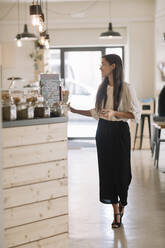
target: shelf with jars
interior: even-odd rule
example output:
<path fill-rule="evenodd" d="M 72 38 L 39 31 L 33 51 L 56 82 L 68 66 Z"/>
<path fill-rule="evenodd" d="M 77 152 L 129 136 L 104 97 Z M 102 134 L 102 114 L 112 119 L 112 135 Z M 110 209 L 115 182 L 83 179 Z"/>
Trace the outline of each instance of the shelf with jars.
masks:
<path fill-rule="evenodd" d="M 67 117 L 67 107 L 68 95 L 69 93 L 65 91 L 62 91 L 62 97 L 60 102 L 56 102 L 52 105 L 50 106 L 49 102 L 44 99 L 40 92 L 40 89 L 35 89 L 28 87 L 30 88 L 26 88 L 19 90 L 14 90 L 14 89 L 6 91 L 2 91 L 2 120 L 5 121 L 16 121 L 34 119 L 44 118 L 63 117 Z"/>

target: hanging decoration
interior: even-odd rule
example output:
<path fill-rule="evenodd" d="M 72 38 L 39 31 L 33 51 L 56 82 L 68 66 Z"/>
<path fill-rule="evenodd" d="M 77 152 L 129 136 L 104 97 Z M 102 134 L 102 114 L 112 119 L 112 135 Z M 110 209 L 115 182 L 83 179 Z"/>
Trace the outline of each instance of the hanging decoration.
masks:
<path fill-rule="evenodd" d="M 48 50 L 49 46 L 49 34 L 46 34 L 45 41 L 45 46 Z"/>
<path fill-rule="evenodd" d="M 47 0 L 46 1 L 46 33 L 45 42 L 45 46 L 48 50 L 49 47 L 50 37 L 48 33 L 48 4 Z"/>
<path fill-rule="evenodd" d="M 39 42 L 41 45 L 45 45 L 46 31 L 45 31 L 41 33 L 40 34 L 40 38 Z"/>

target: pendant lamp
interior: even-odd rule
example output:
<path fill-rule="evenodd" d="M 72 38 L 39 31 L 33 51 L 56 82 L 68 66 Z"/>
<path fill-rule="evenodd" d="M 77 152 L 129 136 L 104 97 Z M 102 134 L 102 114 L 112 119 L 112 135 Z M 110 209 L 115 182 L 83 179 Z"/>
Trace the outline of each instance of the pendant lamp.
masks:
<path fill-rule="evenodd" d="M 101 33 L 99 38 L 102 39 L 104 39 L 111 38 L 109 39 L 114 38 L 122 38 L 119 32 L 113 31 L 112 24 L 110 21 L 108 29 L 106 32 L 103 32 Z"/>
<path fill-rule="evenodd" d="M 42 13 L 41 5 L 37 2 L 39 1 L 37 0 L 35 4 L 34 0 L 32 4 L 30 7 L 30 14 L 32 21 L 32 25 L 35 26 L 39 26 L 40 22 L 40 17 Z"/>
<path fill-rule="evenodd" d="M 108 30 L 106 32 L 102 32 L 99 37 L 101 39 L 107 39 L 118 38 L 122 38 L 122 37 L 119 32 L 113 31 L 112 24 L 112 22 L 109 22 Z M 109 6 L 109 17 L 111 17 L 111 8 L 110 6 L 111 0 L 108 0 Z"/>
<path fill-rule="evenodd" d="M 23 33 L 19 34 L 21 35 L 21 40 L 37 40 L 37 38 L 35 34 L 31 33 L 28 32 L 28 29 L 27 24 L 24 24 L 24 29 Z"/>

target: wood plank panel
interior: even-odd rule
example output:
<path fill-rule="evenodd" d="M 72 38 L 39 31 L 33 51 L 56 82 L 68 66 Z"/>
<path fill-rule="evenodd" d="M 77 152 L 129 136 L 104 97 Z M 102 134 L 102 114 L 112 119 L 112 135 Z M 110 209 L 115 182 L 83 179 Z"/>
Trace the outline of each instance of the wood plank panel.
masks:
<path fill-rule="evenodd" d="M 56 123 L 54 124 L 42 125 L 30 126 L 10 128 L 4 128 L 2 129 L 3 141 L 3 147 L 13 147 L 18 146 L 35 144 L 40 143 L 47 143 L 55 141 L 66 140 L 67 138 L 67 123 Z"/>
<path fill-rule="evenodd" d="M 19 207 L 7 209 L 4 212 L 4 224 L 5 228 L 8 228 L 33 222 L 38 221 L 45 219 L 50 218 L 61 215 L 68 214 L 68 197 L 63 197 L 55 199 L 52 200 L 35 203 L 32 204 Z"/>
<path fill-rule="evenodd" d="M 4 190 L 4 207 L 7 208 L 14 207 L 18 206 L 35 202 L 38 202 L 43 200 L 47 200 L 63 196 L 68 195 L 67 183 L 67 179 L 58 179 L 60 180 L 55 180 L 42 183 L 35 184 L 23 186 L 18 187 Z"/>
<path fill-rule="evenodd" d="M 25 185 L 28 184 L 37 183 L 50 180 L 67 177 L 67 161 L 65 160 L 58 160 L 60 161 L 55 161 L 46 163 L 36 164 L 19 167 L 11 168 L 4 169 L 3 174 L 3 187 L 6 188 Z"/>
<path fill-rule="evenodd" d="M 23 245 L 22 245 L 17 248 L 68 248 L 69 246 L 69 241 L 68 234 L 59 234 L 61 235 L 57 235 L 53 237 L 51 237 L 47 239 L 45 239 L 38 241 Z"/>
<path fill-rule="evenodd" d="M 5 230 L 5 235 L 6 243 L 8 248 L 19 245 L 28 243 L 29 242 L 35 241 L 62 233 L 67 232 L 68 230 L 68 217 L 68 215 L 61 216 L 36 222 L 29 224 Z"/>
<path fill-rule="evenodd" d="M 60 142 L 44 144 L 40 144 L 27 146 L 17 147 L 4 149 L 3 152 L 3 167 L 5 168 L 31 164 L 46 162 L 55 160 L 66 159 L 67 157 L 67 141 L 60 141 Z"/>

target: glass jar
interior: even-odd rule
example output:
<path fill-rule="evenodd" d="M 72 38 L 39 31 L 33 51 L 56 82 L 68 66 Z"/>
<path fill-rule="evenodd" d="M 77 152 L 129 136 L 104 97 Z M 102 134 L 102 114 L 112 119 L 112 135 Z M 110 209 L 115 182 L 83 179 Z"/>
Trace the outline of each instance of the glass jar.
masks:
<path fill-rule="evenodd" d="M 35 107 L 34 110 L 34 117 L 37 118 L 44 118 L 44 114 L 45 110 L 44 112 L 44 106 L 43 102 L 37 102 Z"/>
<path fill-rule="evenodd" d="M 68 115 L 68 108 L 67 104 L 61 104 L 61 116 L 63 116 L 67 117 Z"/>
<path fill-rule="evenodd" d="M 61 115 L 61 105 L 58 103 L 54 103 L 52 107 L 51 108 L 51 112 L 50 116 L 53 117 L 60 117 Z"/>
<path fill-rule="evenodd" d="M 18 105 L 17 103 L 17 119 L 19 120 L 23 120 L 28 119 L 28 113 L 26 101 L 23 97 L 19 103 Z"/>
<path fill-rule="evenodd" d="M 64 88 L 62 92 L 63 98 L 63 103 L 66 104 L 67 104 L 69 95 L 69 91 L 68 90 Z"/>
<path fill-rule="evenodd" d="M 2 102 L 2 117 L 4 121 L 9 121 L 16 120 L 17 118 L 17 116 L 16 105 L 15 105 L 12 97 L 11 97 L 7 100 Z"/>
<path fill-rule="evenodd" d="M 29 104 L 27 106 L 27 118 L 29 119 L 33 119 L 34 117 L 34 107 L 30 101 Z"/>
<path fill-rule="evenodd" d="M 45 118 L 49 118 L 50 116 L 50 107 L 48 103 L 49 102 L 45 102 L 44 104 L 44 108 L 45 112 L 44 110 L 44 116 Z"/>

